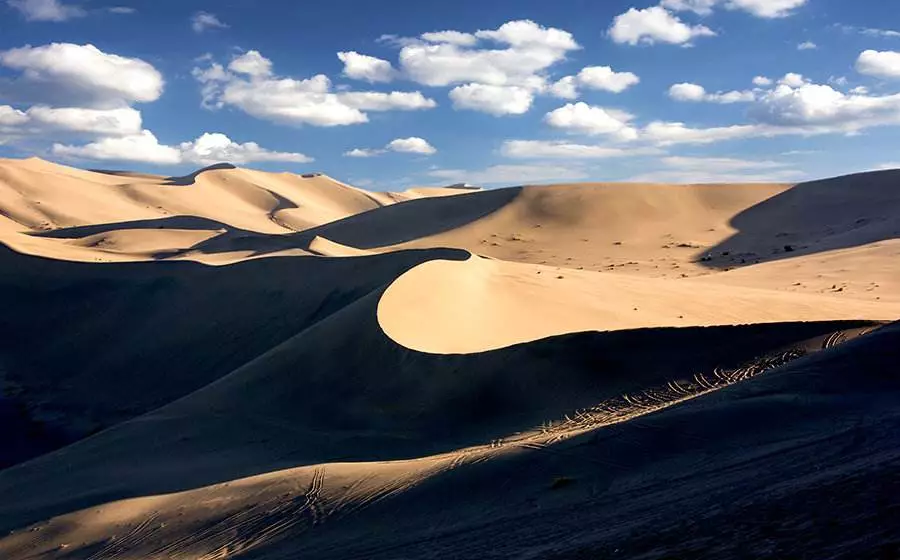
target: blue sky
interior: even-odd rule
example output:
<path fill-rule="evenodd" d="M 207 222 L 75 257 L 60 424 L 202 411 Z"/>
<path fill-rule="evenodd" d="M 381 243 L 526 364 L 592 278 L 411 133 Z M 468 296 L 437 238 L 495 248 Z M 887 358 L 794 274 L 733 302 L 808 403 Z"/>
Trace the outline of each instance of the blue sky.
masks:
<path fill-rule="evenodd" d="M 460 182 L 495 185 L 572 180 L 731 181 L 744 180 L 801 180 L 900 164 L 900 14 L 886 2 L 874 0 L 608 0 L 511 0 L 436 2 L 200 1 L 0 0 L 0 157 L 36 156 L 88 168 L 122 168 L 176 175 L 222 160 L 265 170 L 321 171 L 364 187 L 383 189 Z"/>

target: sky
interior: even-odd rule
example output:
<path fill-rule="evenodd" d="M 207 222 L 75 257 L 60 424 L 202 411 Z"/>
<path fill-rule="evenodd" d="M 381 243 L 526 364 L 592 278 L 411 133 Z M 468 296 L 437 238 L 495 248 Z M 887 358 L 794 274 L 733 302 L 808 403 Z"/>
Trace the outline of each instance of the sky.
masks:
<path fill-rule="evenodd" d="M 0 157 L 37 157 L 85 168 L 122 169 L 177 176 L 220 161 L 270 171 L 323 172 L 361 187 L 382 190 L 463 182 L 483 186 L 570 181 L 648 181 L 681 182 L 801 181 L 872 169 L 900 167 L 900 14 L 891 0 L 592 0 L 318 1 L 0 0 Z"/>

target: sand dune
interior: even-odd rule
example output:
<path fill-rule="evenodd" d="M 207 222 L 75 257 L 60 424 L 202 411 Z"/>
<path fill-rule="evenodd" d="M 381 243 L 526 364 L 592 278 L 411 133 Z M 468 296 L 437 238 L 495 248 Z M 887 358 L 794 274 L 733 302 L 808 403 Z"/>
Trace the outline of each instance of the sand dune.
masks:
<path fill-rule="evenodd" d="M 485 190 L 448 187 L 373 194 L 328 177 L 260 172 L 221 164 L 181 177 L 77 169 L 31 158 L 0 163 L 0 426 L 0 558 L 23 559 L 522 557 L 872 557 L 900 537 L 895 507 L 899 386 L 892 369 L 898 358 L 900 314 L 900 174 L 884 171 L 795 185 L 721 185 L 591 184 Z"/>
<path fill-rule="evenodd" d="M 665 280 L 506 262 L 473 256 L 465 261 L 432 260 L 408 271 L 390 285 L 379 305 L 379 324 L 386 334 L 402 345 L 422 352 L 443 353 L 480 352 L 569 332 L 618 330 L 651 327 L 677 327 L 856 319 L 889 320 L 900 316 L 900 304 L 856 301 L 819 295 L 795 294 L 745 287 L 736 288 L 687 280 L 675 282 Z"/>
<path fill-rule="evenodd" d="M 269 173 L 230 166 L 213 166 L 184 177 L 167 177 L 139 174 L 85 171 L 32 158 L 27 160 L 0 160 L 0 241 L 25 253 L 72 260 L 144 260 L 188 249 L 201 241 L 222 234 L 221 227 L 240 232 L 282 234 L 307 229 L 423 194 L 417 192 L 392 198 L 388 193 L 375 194 L 352 187 L 324 175 L 308 177 L 284 173 Z M 184 217 L 209 220 L 204 234 L 180 232 L 165 221 Z M 118 223 L 119 234 L 98 238 L 77 237 L 78 228 Z M 429 196 L 454 195 L 457 189 L 436 189 Z M 140 230 L 167 229 L 165 236 Z M 45 232 L 53 235 L 28 236 L 24 234 Z M 134 243 L 126 242 L 125 237 L 137 239 Z M 73 239 L 59 242 L 45 239 Z M 93 254 L 80 248 L 96 249 Z"/>

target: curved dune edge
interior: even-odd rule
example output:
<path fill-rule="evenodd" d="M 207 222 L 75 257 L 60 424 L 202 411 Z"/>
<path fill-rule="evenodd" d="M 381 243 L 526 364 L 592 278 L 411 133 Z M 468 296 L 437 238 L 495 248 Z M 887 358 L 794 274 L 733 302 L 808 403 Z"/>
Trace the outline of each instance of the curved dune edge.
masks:
<path fill-rule="evenodd" d="M 884 303 L 741 287 L 721 286 L 694 280 L 673 281 L 508 262 L 471 255 L 466 261 L 433 260 L 417 266 L 397 278 L 386 290 L 378 303 L 377 316 L 382 331 L 397 344 L 416 351 L 434 354 L 464 354 L 488 351 L 562 334 L 590 331 L 608 331 L 660 327 L 714 326 L 802 321 L 863 320 L 887 321 L 900 317 L 900 303 Z"/>
<path fill-rule="evenodd" d="M 341 244 L 320 236 L 316 236 L 310 243 L 308 249 L 312 252 L 320 256 L 335 257 L 344 257 L 367 256 L 378 253 L 376 251 L 372 251 Z"/>

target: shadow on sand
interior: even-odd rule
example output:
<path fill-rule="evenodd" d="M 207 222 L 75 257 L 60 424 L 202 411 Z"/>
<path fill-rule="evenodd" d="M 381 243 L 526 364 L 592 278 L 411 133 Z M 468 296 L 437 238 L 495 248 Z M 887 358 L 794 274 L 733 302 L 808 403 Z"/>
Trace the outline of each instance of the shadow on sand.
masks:
<path fill-rule="evenodd" d="M 900 170 L 876 171 L 799 184 L 736 215 L 730 223 L 738 232 L 714 247 L 697 255 L 697 259 L 708 268 L 723 269 L 854 247 L 885 240 L 900 238 Z"/>

